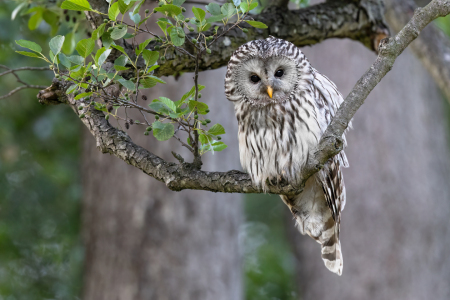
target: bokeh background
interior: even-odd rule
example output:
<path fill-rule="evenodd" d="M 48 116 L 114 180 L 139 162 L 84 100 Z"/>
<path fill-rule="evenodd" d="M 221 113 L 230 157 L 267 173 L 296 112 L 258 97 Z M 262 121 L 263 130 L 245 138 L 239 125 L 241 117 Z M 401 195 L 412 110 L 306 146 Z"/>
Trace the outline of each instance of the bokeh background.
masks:
<path fill-rule="evenodd" d="M 0 101 L 0 299 L 163 299 L 158 295 L 168 295 L 166 299 L 289 299 L 450 299 L 450 261 L 446 252 L 450 243 L 450 170 L 449 105 L 419 61 L 408 50 L 400 56 L 393 69 L 374 90 L 355 117 L 352 130 L 348 134 L 350 168 L 344 172 L 347 190 L 347 205 L 343 215 L 341 240 L 345 264 L 342 278 L 329 273 L 323 265 L 318 244 L 295 231 L 292 217 L 277 196 L 216 194 L 197 191 L 171 192 L 160 183 L 112 156 L 102 154 L 95 148 L 95 142 L 70 109 L 64 106 L 44 107 L 36 101 L 37 90 L 26 90 Z M 346 40 L 328 40 L 320 44 L 302 49 L 314 67 L 334 81 L 345 96 L 375 59 L 376 55 L 358 43 Z M 226 126 L 228 149 L 220 153 L 205 155 L 204 170 L 240 169 L 236 136 L 237 128 L 232 106 L 224 97 L 223 82 L 225 69 L 202 72 L 199 81 L 206 86 L 202 96 L 211 108 L 213 120 Z M 12 21 L 10 15 L 19 2 L 3 0 L 0 4 L 0 64 L 13 68 L 28 66 L 44 66 L 40 61 L 17 55 L 14 40 L 25 39 L 39 43 L 46 50 L 52 28 L 44 20 L 33 30 L 29 29 L 29 15 L 18 16 Z M 128 131 L 135 141 L 168 160 L 175 160 L 168 153 L 172 150 L 189 157 L 175 141 L 159 142 L 133 127 Z M 178 79 L 166 78 L 168 85 L 153 88 L 151 97 L 166 96 L 175 100 L 193 86 L 192 74 L 183 74 Z M 58 33 L 85 39 L 89 30 L 78 13 L 70 12 L 68 18 L 64 15 Z M 24 72 L 21 77 L 31 84 L 49 85 L 53 76 L 50 71 Z M 15 77 L 8 75 L 0 77 L 0 96 L 18 86 Z M 449 20 L 440 20 L 436 24 L 446 32 L 450 31 Z M 310 5 L 303 1 L 292 5 Z M 48 2 L 48 10 L 55 4 Z"/>

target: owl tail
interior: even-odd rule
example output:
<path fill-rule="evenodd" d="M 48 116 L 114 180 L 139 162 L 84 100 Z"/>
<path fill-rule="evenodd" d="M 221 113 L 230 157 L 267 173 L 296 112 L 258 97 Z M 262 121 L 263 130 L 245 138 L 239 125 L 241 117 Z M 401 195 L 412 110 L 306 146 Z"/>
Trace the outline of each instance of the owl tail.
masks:
<path fill-rule="evenodd" d="M 325 201 L 302 201 L 302 195 L 299 195 L 292 200 L 285 196 L 280 196 L 290 209 L 293 214 L 296 221 L 296 225 L 301 234 L 308 235 L 318 242 L 321 246 L 321 255 L 325 265 L 330 271 L 339 275 L 342 275 L 343 265 L 343 261 L 341 249 L 341 245 L 339 239 L 339 223 L 334 220 L 328 207 L 324 206 Z M 310 194 L 308 200 L 312 199 Z"/>
<path fill-rule="evenodd" d="M 321 246 L 321 255 L 325 265 L 330 271 L 338 275 L 342 275 L 343 264 L 343 260 L 339 238 L 339 226 L 330 215 L 328 220 L 324 223 L 322 222 L 318 224 L 312 220 L 302 218 L 297 215 L 295 217 L 298 229 L 303 234 L 307 234 L 318 242 Z M 309 229 L 314 228 L 314 231 Z M 317 230 L 319 227 L 321 230 Z"/>
<path fill-rule="evenodd" d="M 322 231 L 320 236 L 317 240 L 321 245 L 321 254 L 325 265 L 330 271 L 342 276 L 343 263 L 343 259 L 341 249 L 341 245 L 339 239 L 339 224 L 334 222 L 334 218 L 330 217 L 325 226 L 326 228 L 328 223 L 332 225 L 327 230 Z"/>

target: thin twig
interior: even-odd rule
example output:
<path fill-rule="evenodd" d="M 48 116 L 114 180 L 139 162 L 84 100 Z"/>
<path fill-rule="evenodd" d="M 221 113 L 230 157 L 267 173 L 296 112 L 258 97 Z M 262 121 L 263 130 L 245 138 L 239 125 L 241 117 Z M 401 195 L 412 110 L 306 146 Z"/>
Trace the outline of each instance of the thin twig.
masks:
<path fill-rule="evenodd" d="M 21 86 L 14 89 L 7 94 L 6 95 L 0 96 L 0 100 L 5 98 L 9 97 L 19 91 L 23 89 L 31 88 L 34 89 L 43 89 L 47 88 L 47 86 L 33 85 L 23 85 L 25 86 Z"/>

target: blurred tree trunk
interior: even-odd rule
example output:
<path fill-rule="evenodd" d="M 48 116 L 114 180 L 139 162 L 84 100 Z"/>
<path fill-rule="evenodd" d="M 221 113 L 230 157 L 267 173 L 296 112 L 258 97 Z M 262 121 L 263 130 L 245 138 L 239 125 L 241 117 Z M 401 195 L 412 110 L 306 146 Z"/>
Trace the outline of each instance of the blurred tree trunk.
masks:
<path fill-rule="evenodd" d="M 327 271 L 320 257 L 320 246 L 309 238 L 300 236 L 293 226 L 289 226 L 292 240 L 298 262 L 297 273 L 303 299 L 449 299 L 450 260 L 446 259 L 450 238 L 450 161 L 448 125 L 449 105 L 442 97 L 432 80 L 416 58 L 408 50 L 399 57 L 392 70 L 374 90 L 354 118 L 353 129 L 347 134 L 349 146 L 346 151 L 351 167 L 344 171 L 347 193 L 347 204 L 343 213 L 341 229 L 341 239 L 344 261 L 343 276 L 339 277 Z M 334 81 L 343 95 L 347 95 L 357 80 L 369 67 L 377 57 L 355 42 L 340 40 L 329 40 L 304 51 L 314 67 Z"/>
<path fill-rule="evenodd" d="M 86 253 L 84 283 L 84 300 L 140 300 L 155 299 L 162 300 L 241 299 L 241 265 L 238 247 L 238 229 L 241 219 L 241 195 L 215 194 L 203 191 L 184 191 L 177 193 L 169 190 L 161 183 L 114 157 L 99 153 L 92 137 L 86 134 L 83 150 L 83 180 L 84 184 L 83 219 Z M 205 101 L 210 105 L 213 121 L 223 124 L 228 132 L 236 132 L 232 108 L 225 99 L 222 85 L 225 69 L 202 73 L 199 82 L 207 86 L 203 93 Z M 169 152 L 174 151 L 183 155 L 189 162 L 193 157 L 185 151 L 175 139 L 161 143 L 151 136 L 143 136 L 144 126 L 132 125 L 129 131 L 134 141 L 166 159 L 176 161 Z M 205 155 L 203 169 L 212 170 L 238 168 L 237 137 L 231 133 L 226 136 L 225 141 L 231 147 L 220 153 Z M 159 85 L 151 90 L 147 103 L 141 100 L 143 106 L 155 98 L 164 95 L 176 101 L 193 86 L 192 74 L 185 74 L 177 82 L 172 78 L 167 78 L 167 85 Z M 141 115 L 135 115 L 135 119 L 142 119 Z"/>

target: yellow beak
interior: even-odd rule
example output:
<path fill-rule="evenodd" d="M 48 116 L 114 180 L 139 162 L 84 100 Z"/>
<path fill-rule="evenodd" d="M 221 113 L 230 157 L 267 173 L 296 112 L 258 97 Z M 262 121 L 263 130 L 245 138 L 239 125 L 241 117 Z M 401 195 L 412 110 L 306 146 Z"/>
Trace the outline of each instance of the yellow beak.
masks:
<path fill-rule="evenodd" d="M 267 88 L 267 92 L 270 98 L 272 98 L 273 90 L 273 88 L 269 86 Z"/>

